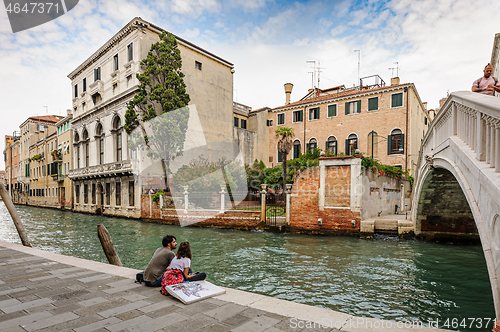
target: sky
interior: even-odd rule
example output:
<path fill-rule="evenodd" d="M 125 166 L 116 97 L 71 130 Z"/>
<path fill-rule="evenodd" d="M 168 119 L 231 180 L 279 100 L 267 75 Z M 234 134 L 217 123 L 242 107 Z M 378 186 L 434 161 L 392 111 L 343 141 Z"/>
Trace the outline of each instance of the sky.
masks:
<path fill-rule="evenodd" d="M 414 83 L 423 102 L 428 102 L 428 109 L 437 107 L 441 98 L 454 91 L 470 90 L 473 81 L 481 76 L 484 65 L 490 61 L 495 33 L 500 32 L 500 3 L 496 0 L 398 0 L 376 1 L 333 0 L 315 1 L 257 0 L 80 0 L 75 8 L 55 20 L 22 32 L 13 33 L 4 7 L 0 5 L 0 106 L 1 112 L 0 135 L 11 135 L 29 116 L 51 114 L 66 115 L 66 110 L 72 107 L 71 81 L 67 76 L 133 18 L 138 16 L 175 34 L 234 64 L 234 101 L 254 108 L 282 106 L 285 102 L 284 83 L 294 83 L 291 102 L 301 99 L 313 85 L 323 89 L 339 85 L 352 86 L 362 77 L 379 74 L 388 85 L 392 76 L 400 75 L 401 83 Z M 313 63 L 307 61 L 315 61 L 320 73 L 313 78 Z M 6 144 L 2 140 L 0 146 L 2 151 Z M 1 158 L 0 169 L 4 168 Z"/>

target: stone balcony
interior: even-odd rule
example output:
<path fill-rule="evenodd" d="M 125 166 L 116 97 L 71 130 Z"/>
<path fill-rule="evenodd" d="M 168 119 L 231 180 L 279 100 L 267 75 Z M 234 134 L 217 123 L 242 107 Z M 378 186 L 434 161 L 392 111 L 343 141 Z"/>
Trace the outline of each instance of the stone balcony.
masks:
<path fill-rule="evenodd" d="M 100 94 L 102 97 L 104 94 L 104 84 L 102 80 L 97 80 L 89 85 L 90 95 L 93 96 L 96 94 Z"/>
<path fill-rule="evenodd" d="M 69 171 L 68 177 L 73 180 L 78 180 L 83 179 L 94 178 L 111 177 L 123 175 L 132 174 L 132 167 L 131 163 L 128 159 L 127 161 L 123 161 L 110 163 L 102 165 L 98 165 L 75 169 Z"/>

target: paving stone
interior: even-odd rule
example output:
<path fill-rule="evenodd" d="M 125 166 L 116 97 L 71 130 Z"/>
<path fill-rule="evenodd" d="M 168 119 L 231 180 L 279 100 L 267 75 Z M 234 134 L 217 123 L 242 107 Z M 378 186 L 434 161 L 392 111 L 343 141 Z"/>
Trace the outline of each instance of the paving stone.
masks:
<path fill-rule="evenodd" d="M 112 325 L 106 327 L 107 330 L 111 332 L 116 332 L 121 331 L 128 328 L 134 327 L 134 326 L 148 322 L 152 320 L 152 318 L 145 315 L 143 315 L 127 320 L 123 321 L 120 323 Z"/>
<path fill-rule="evenodd" d="M 140 294 L 132 294 L 130 295 L 126 295 L 121 297 L 124 299 L 130 301 L 137 301 L 147 299 L 147 296 L 144 296 Z"/>
<path fill-rule="evenodd" d="M 23 296 L 16 296 L 17 299 L 24 303 L 32 301 L 35 301 L 40 299 L 42 298 L 34 294 L 27 294 Z"/>
<path fill-rule="evenodd" d="M 4 328 L 8 328 L 20 325 L 24 325 L 37 322 L 38 321 L 42 319 L 44 319 L 48 317 L 52 317 L 53 315 L 46 311 L 44 312 L 39 312 L 34 314 L 28 315 L 23 315 L 19 317 L 12 318 L 8 320 L 2 321 L 1 325 L 2 329 Z"/>
<path fill-rule="evenodd" d="M 241 312 L 241 314 L 248 317 L 253 318 L 266 314 L 267 312 L 264 311 L 259 309 L 252 308 L 248 308 Z"/>
<path fill-rule="evenodd" d="M 129 302 L 122 299 L 113 299 L 112 301 L 104 302 L 99 304 L 93 305 L 76 310 L 73 312 L 80 316 L 85 316 L 99 313 L 106 310 L 123 305 L 128 304 Z"/>
<path fill-rule="evenodd" d="M 84 307 L 87 307 L 102 303 L 110 301 L 108 299 L 101 297 L 97 297 L 95 298 L 94 298 L 78 302 L 78 304 Z"/>
<path fill-rule="evenodd" d="M 104 327 L 110 326 L 121 322 L 121 320 L 115 317 L 109 317 L 111 318 L 104 319 L 100 321 L 77 328 L 74 329 L 75 332 L 92 332 Z"/>
<path fill-rule="evenodd" d="M 22 326 L 25 330 L 29 331 L 33 331 L 44 328 L 48 327 L 65 322 L 79 318 L 79 316 L 73 313 L 65 313 L 60 315 L 54 316 L 47 318 L 41 319 L 36 322 L 27 324 Z"/>
<path fill-rule="evenodd" d="M 150 304 L 150 302 L 144 301 L 136 301 L 138 302 L 133 302 L 125 305 L 113 308 L 99 313 L 99 315 L 105 318 L 113 316 L 122 313 L 126 312 L 143 307 L 144 307 Z"/>
<path fill-rule="evenodd" d="M 130 279 L 124 279 L 110 283 L 105 284 L 112 288 L 115 287 L 120 287 L 122 286 L 134 284 L 135 285 L 142 286 L 139 284 L 134 283 L 134 281 Z"/>
<path fill-rule="evenodd" d="M 280 322 L 279 320 L 262 315 L 258 317 L 254 318 L 247 322 L 239 326 L 232 330 L 232 331 L 237 332 L 261 332 L 267 329 Z"/>
<path fill-rule="evenodd" d="M 94 275 L 99 273 L 100 272 L 92 271 L 83 271 L 85 272 L 81 272 L 70 274 L 66 274 L 61 276 L 57 276 L 57 278 L 62 280 L 67 279 L 74 278 L 72 279 L 77 279 L 83 276 Z"/>
<path fill-rule="evenodd" d="M 215 319 L 200 313 L 190 317 L 187 321 L 180 322 L 170 327 L 176 332 L 188 332 L 197 331 L 202 329 L 208 326 L 218 323 L 219 322 Z M 168 330 L 169 328 L 165 329 Z"/>
<path fill-rule="evenodd" d="M 73 298 L 78 297 L 81 295 L 89 293 L 89 291 L 85 290 L 76 290 L 78 291 L 73 291 L 67 292 L 53 296 L 49 297 L 55 301 L 63 299 L 75 299 Z"/>
<path fill-rule="evenodd" d="M 170 307 L 172 307 L 176 304 L 172 302 L 174 301 L 163 301 L 165 302 L 154 303 L 150 305 L 140 308 L 138 309 L 141 311 L 145 313 L 149 313 L 154 311 L 159 310 Z"/>
<path fill-rule="evenodd" d="M 108 279 L 114 276 L 107 274 L 99 274 L 94 276 L 84 278 L 76 279 L 79 281 L 85 283 L 87 283 L 100 280 Z"/>
<path fill-rule="evenodd" d="M 14 326 L 16 327 L 13 327 L 5 329 L 1 329 L 0 331 L 3 332 L 25 332 L 27 331 L 23 329 L 23 328 L 19 326 Z"/>
<path fill-rule="evenodd" d="M 237 304 L 229 303 L 214 309 L 204 313 L 205 314 L 214 318 L 215 318 L 220 321 L 223 321 L 245 310 L 247 308 L 245 307 Z"/>
<path fill-rule="evenodd" d="M 74 303 L 72 303 L 70 304 L 58 306 L 54 309 L 50 310 L 50 312 L 54 315 L 63 314 L 61 313 L 72 312 L 82 307 Z"/>
<path fill-rule="evenodd" d="M 175 312 L 181 314 L 182 314 L 182 309 L 179 307 L 175 306 L 171 306 L 169 307 L 163 308 L 148 312 L 149 313 L 146 313 L 149 317 L 156 318 L 163 316 L 166 314 Z"/>
<path fill-rule="evenodd" d="M 40 299 L 28 302 L 11 305 L 8 307 L 2 308 L 0 309 L 6 313 L 14 312 L 20 310 L 24 310 L 44 305 L 49 304 L 53 302 L 51 299 L 47 298 L 44 298 Z"/>
<path fill-rule="evenodd" d="M 230 330 L 230 327 L 220 324 L 216 324 L 209 326 L 199 331 L 202 332 L 225 332 Z"/>
<path fill-rule="evenodd" d="M 1 301 L 0 304 L 0 310 L 4 311 L 3 310 L 4 308 L 8 308 L 12 306 L 13 305 L 17 305 L 23 303 L 17 299 L 8 299 L 10 300 Z"/>
<path fill-rule="evenodd" d="M 106 293 L 109 294 L 114 294 L 120 292 L 127 291 L 133 288 L 141 287 L 141 285 L 139 284 L 133 284 L 131 285 L 126 285 L 118 287 L 114 287 L 103 291 Z"/>
<path fill-rule="evenodd" d="M 170 313 L 170 314 L 153 319 L 145 323 L 140 324 L 130 328 L 128 328 L 128 331 L 133 332 L 144 332 L 157 331 L 162 329 L 168 326 L 176 324 L 187 319 L 187 317 L 181 315 L 176 313 Z"/>
<path fill-rule="evenodd" d="M 124 321 L 127 320 L 128 320 L 144 315 L 144 313 L 138 310 L 134 310 L 119 314 L 118 314 L 114 317 L 116 317 Z"/>
<path fill-rule="evenodd" d="M 181 307 L 180 311 L 183 315 L 187 315 L 190 316 L 201 312 L 205 312 L 218 308 L 215 304 L 209 303 L 205 301 L 201 301 L 193 303 L 194 304 L 185 305 L 176 300 L 173 300 L 177 302 L 176 307 L 177 305 L 180 309 Z"/>

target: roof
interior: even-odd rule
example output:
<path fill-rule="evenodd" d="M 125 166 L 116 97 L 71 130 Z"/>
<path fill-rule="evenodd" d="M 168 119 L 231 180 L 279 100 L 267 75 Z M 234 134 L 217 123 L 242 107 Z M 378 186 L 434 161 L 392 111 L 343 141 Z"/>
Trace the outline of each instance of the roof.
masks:
<path fill-rule="evenodd" d="M 339 93 L 327 95 L 295 102 L 281 106 L 272 109 L 272 111 L 297 106 L 336 99 L 338 98 L 356 96 L 354 95 L 362 94 L 378 92 L 382 92 L 384 90 L 388 90 L 392 89 L 405 87 L 414 85 L 411 83 L 403 83 L 405 84 L 400 84 L 377 88 L 373 89 L 361 90 L 354 90 L 344 91 Z"/>
<path fill-rule="evenodd" d="M 251 110 L 249 113 L 251 114 L 260 112 L 265 111 L 271 110 L 271 108 L 269 107 L 263 107 L 255 110 Z"/>
<path fill-rule="evenodd" d="M 61 120 L 61 119 L 65 117 L 62 116 L 54 115 L 47 115 L 43 116 L 34 116 L 27 118 L 32 120 L 41 122 L 54 123 L 54 124 Z"/>

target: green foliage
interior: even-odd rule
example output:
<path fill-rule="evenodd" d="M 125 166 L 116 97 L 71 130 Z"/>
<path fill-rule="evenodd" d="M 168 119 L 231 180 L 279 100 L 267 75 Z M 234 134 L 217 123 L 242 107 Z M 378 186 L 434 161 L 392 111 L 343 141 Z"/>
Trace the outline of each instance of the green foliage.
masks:
<path fill-rule="evenodd" d="M 34 161 L 42 159 L 42 154 L 37 154 L 30 158 L 31 161 Z"/>
<path fill-rule="evenodd" d="M 175 38 L 172 34 L 163 32 L 160 36 L 160 41 L 152 45 L 147 57 L 140 62 L 143 72 L 136 76 L 139 81 L 138 91 L 132 100 L 127 105 L 124 128 L 128 134 L 134 133 L 129 141 L 129 148 L 134 149 L 143 144 L 149 146 L 148 154 L 151 158 L 164 160 L 166 165 L 177 156 L 182 155 L 189 117 L 189 111 L 186 107 L 190 100 L 189 95 L 186 91 L 186 86 L 183 79 L 184 75 L 181 71 L 182 63 L 181 55 Z M 139 127 L 141 131 L 133 131 Z M 148 135 L 145 130 L 149 128 Z"/>
<path fill-rule="evenodd" d="M 395 166 L 381 164 L 378 160 L 368 157 L 364 157 L 362 160 L 362 168 L 373 168 L 377 175 L 380 176 L 385 175 L 394 178 L 398 180 L 405 178 L 409 180 L 412 188 L 413 186 L 414 178 L 410 175 L 408 171 L 403 171 L 402 169 Z"/>
<path fill-rule="evenodd" d="M 156 203 L 158 203 L 160 199 L 160 196 L 164 196 L 164 195 L 163 191 L 160 191 L 156 192 L 156 193 L 152 195 L 152 201 Z"/>

